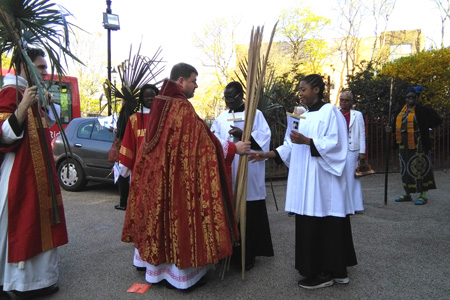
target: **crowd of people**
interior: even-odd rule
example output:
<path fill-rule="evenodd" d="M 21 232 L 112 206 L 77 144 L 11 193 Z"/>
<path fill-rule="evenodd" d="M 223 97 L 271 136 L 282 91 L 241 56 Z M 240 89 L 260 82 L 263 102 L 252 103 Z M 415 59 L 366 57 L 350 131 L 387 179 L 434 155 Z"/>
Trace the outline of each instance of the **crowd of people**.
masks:
<path fill-rule="evenodd" d="M 241 141 L 245 121 L 245 93 L 241 83 L 233 81 L 225 87 L 223 99 L 227 108 L 209 128 L 188 100 L 193 97 L 197 86 L 198 71 L 190 64 L 178 63 L 159 89 L 149 83 L 140 89 L 138 108 L 123 105 L 116 134 L 120 142 L 117 164 L 120 204 L 115 208 L 126 211 L 121 241 L 134 244 L 133 266 L 144 272 L 146 281 L 153 284 L 163 283 L 169 288 L 192 289 L 206 283 L 205 274 L 220 261 L 228 257 L 241 265 L 241 231 L 235 215 L 234 190 L 240 155 L 248 158 L 248 177 L 246 201 L 245 270 L 252 270 L 258 256 L 274 256 L 269 220 L 266 207 L 265 163 L 268 158 L 289 167 L 285 210 L 295 216 L 295 266 L 301 277 L 297 284 L 306 290 L 350 283 L 347 267 L 357 265 L 357 260 L 352 235 L 350 216 L 364 209 L 361 183 L 354 175 L 358 162 L 366 159 L 365 125 L 362 114 L 352 108 L 354 99 L 350 90 L 340 93 L 339 108 L 324 100 L 325 83 L 320 75 L 312 74 L 304 77 L 299 84 L 299 99 L 306 112 L 289 120 L 283 144 L 270 150 L 271 130 L 262 112 L 257 109 L 249 141 Z M 25 78 L 23 61 L 15 62 L 17 76 L 7 75 L 0 96 L 0 267 L 0 299 L 30 299 L 58 291 L 58 247 L 68 242 L 62 201 L 53 159 L 45 156 L 45 145 L 50 143 L 48 126 L 54 117 L 48 108 L 36 104 L 38 98 L 36 86 L 29 87 Z M 435 188 L 429 155 L 430 143 L 428 129 L 439 125 L 443 121 L 436 112 L 417 103 L 421 89 L 416 87 L 407 90 L 405 106 L 396 118 L 395 137 L 399 148 L 405 194 L 397 198 L 397 202 L 412 201 L 411 193 L 421 193 L 415 204 L 422 205 L 427 203 L 426 191 Z M 47 74 L 43 50 L 34 49 L 28 54 L 43 77 Z M 24 181 L 28 184 L 27 190 L 19 187 Z M 43 127 L 36 124 L 36 118 L 42 119 Z"/>

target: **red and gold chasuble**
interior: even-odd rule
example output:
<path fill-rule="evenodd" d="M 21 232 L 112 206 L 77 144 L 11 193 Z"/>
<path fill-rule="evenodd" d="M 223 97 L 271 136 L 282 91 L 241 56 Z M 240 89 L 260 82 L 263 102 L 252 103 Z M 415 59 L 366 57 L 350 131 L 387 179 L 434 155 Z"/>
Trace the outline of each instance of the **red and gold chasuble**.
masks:
<path fill-rule="evenodd" d="M 119 161 L 125 166 L 129 169 L 132 170 L 134 166 L 137 152 L 144 139 L 146 127 L 149 117 L 149 113 L 143 113 L 137 112 L 129 117 L 124 136 L 121 146 L 119 156 Z"/>
<path fill-rule="evenodd" d="M 15 152 L 15 158 L 9 180 L 8 191 L 8 263 L 24 261 L 40 253 L 65 244 L 68 242 L 64 212 L 59 182 L 57 178 L 53 156 L 49 152 L 54 178 L 48 178 L 47 165 L 44 160 L 43 143 L 47 143 L 49 149 L 51 149 L 49 131 L 41 111 L 39 116 L 44 123 L 46 140 L 42 141 L 39 135 L 37 119 L 30 107 L 25 124 L 24 138 L 10 145 L 0 144 L 0 153 Z M 17 107 L 16 100 L 16 88 L 6 87 L 0 93 L 0 135 L 2 124 L 13 114 Z M 51 195 L 49 180 L 53 180 L 57 196 L 58 207 L 60 214 L 61 222 L 57 224 L 51 224 L 52 197 Z M 20 101 L 23 93 L 19 92 Z"/>
<path fill-rule="evenodd" d="M 236 240 L 238 233 L 232 205 L 231 196 L 222 146 L 203 121 L 199 117 L 176 83 L 166 80 L 161 89 L 161 93 L 153 102 L 145 138 L 137 157 L 133 172 L 122 237 L 123 242 L 134 242 L 142 259 L 153 265 L 168 263 L 174 264 L 180 269 L 191 267 L 198 267 L 218 261 L 232 254 L 232 242 Z"/>

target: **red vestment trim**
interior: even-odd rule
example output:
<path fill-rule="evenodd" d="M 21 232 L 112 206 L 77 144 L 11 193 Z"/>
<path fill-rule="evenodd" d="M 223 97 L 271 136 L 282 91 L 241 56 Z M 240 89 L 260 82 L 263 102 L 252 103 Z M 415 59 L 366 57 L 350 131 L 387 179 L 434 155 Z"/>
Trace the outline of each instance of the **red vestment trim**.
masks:
<path fill-rule="evenodd" d="M 125 166 L 129 169 L 132 170 L 134 166 L 138 150 L 144 139 L 144 135 L 149 118 L 149 114 L 145 113 L 145 114 L 138 112 L 130 116 L 126 128 L 119 155 L 119 161 Z"/>

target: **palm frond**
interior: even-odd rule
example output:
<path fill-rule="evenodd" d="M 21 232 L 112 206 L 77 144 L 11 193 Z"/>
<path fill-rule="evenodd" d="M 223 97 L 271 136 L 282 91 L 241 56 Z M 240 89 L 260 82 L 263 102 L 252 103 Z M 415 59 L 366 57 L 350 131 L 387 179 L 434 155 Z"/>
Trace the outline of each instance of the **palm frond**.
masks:
<path fill-rule="evenodd" d="M 107 84 L 111 91 L 111 94 L 117 98 L 138 103 L 138 94 L 143 85 L 155 80 L 155 78 L 163 72 L 164 68 L 161 64 L 164 61 L 160 57 L 162 49 L 158 48 L 152 58 L 146 56 L 140 55 L 140 47 L 135 55 L 132 55 L 132 47 L 130 47 L 129 59 L 127 59 L 118 66 L 121 88 L 109 82 Z"/>
<path fill-rule="evenodd" d="M 66 9 L 47 0 L 2 0 L 0 3 L 0 52 L 5 53 L 12 52 L 12 62 L 16 61 L 17 57 L 22 55 L 21 50 L 30 47 L 35 47 L 43 49 L 47 52 L 52 70 L 54 69 L 60 77 L 66 73 L 63 63 L 64 61 L 67 68 L 67 57 L 71 58 L 77 62 L 82 63 L 70 50 L 69 35 L 75 25 L 67 22 L 66 17 L 72 15 Z"/>

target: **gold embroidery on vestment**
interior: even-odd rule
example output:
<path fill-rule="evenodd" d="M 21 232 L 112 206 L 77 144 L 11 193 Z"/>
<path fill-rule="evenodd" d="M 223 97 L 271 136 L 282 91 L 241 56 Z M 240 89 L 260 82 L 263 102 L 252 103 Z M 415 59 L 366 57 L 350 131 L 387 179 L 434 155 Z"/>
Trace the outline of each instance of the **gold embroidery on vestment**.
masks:
<path fill-rule="evenodd" d="M 0 121 L 4 121 L 9 118 L 12 114 L 13 113 L 0 113 Z"/>
<path fill-rule="evenodd" d="M 29 136 L 30 150 L 33 163 L 36 181 L 39 203 L 40 213 L 42 249 L 47 250 L 53 248 L 53 244 L 51 228 L 51 220 L 50 216 L 51 210 L 51 194 L 49 190 L 48 180 L 53 180 L 53 178 L 48 178 L 44 157 L 44 155 L 41 143 L 47 143 L 45 138 L 41 141 L 39 134 L 39 130 L 36 117 L 35 117 L 31 108 L 29 108 L 27 112 L 28 113 L 27 120 L 27 132 Z M 44 127 L 46 127 L 46 123 L 44 119 Z"/>

